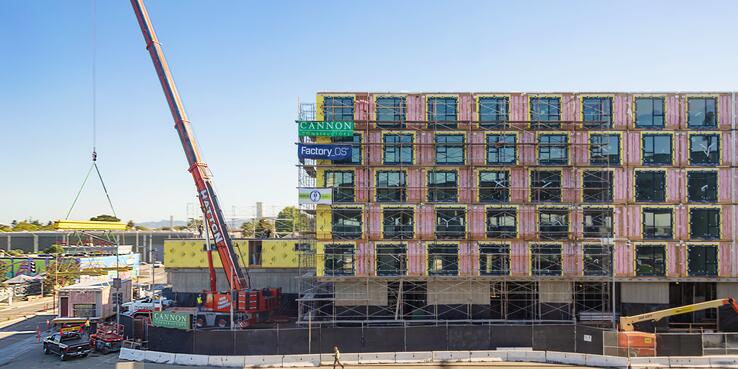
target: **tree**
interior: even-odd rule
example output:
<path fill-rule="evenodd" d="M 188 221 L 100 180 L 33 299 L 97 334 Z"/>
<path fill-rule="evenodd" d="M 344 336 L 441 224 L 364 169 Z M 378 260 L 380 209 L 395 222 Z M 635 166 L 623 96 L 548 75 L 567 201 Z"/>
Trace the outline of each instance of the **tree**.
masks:
<path fill-rule="evenodd" d="M 51 246 L 43 250 L 44 253 L 49 254 L 60 254 L 64 253 L 64 249 L 62 246 L 58 245 L 54 244 L 56 245 L 51 245 Z"/>
<path fill-rule="evenodd" d="M 22 222 L 17 222 L 13 228 L 13 231 L 36 231 L 40 230 L 41 226 L 38 224 L 33 223 L 35 222 L 24 221 L 20 221 Z"/>
<path fill-rule="evenodd" d="M 129 220 L 126 226 L 127 230 L 131 230 L 135 228 L 135 223 L 131 220 Z"/>
<path fill-rule="evenodd" d="M 105 214 L 102 214 L 97 216 L 90 218 L 90 221 L 96 221 L 115 222 L 120 222 L 120 219 L 114 216 Z"/>
<path fill-rule="evenodd" d="M 10 270 L 10 263 L 8 263 L 2 260 L 0 260 L 0 284 L 8 279 L 8 275 L 7 275 Z"/>
<path fill-rule="evenodd" d="M 9 226 L 4 224 L 0 224 L 0 232 L 9 232 L 13 229 Z"/>
<path fill-rule="evenodd" d="M 74 284 L 80 276 L 80 267 L 77 259 L 71 258 L 64 258 L 58 257 L 50 263 L 46 271 L 43 284 L 44 286 L 44 294 L 50 294 L 55 286 L 61 286 L 61 287 Z"/>
<path fill-rule="evenodd" d="M 275 229 L 278 234 L 287 233 L 291 234 L 299 231 L 309 229 L 311 218 L 306 214 L 302 213 L 298 208 L 291 206 L 282 209 L 278 214 L 275 223 Z"/>
<path fill-rule="evenodd" d="M 243 236 L 249 238 L 253 237 L 256 238 L 269 238 L 274 236 L 274 232 L 275 228 L 273 223 L 271 220 L 264 218 L 258 220 L 258 222 L 252 220 L 245 222 L 241 225 L 241 229 Z"/>

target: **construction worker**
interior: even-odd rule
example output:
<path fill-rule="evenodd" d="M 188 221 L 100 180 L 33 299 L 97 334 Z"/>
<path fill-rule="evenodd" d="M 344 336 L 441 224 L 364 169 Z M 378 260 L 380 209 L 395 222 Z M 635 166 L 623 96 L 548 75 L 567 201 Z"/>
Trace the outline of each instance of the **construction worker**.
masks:
<path fill-rule="evenodd" d="M 200 294 L 198 294 L 196 299 L 197 307 L 200 308 L 202 306 L 203 302 L 203 300 Z"/>
<path fill-rule="evenodd" d="M 89 335 L 90 331 L 90 322 L 89 318 L 85 320 L 84 327 L 84 333 Z"/>
<path fill-rule="evenodd" d="M 343 365 L 340 361 L 340 352 L 337 346 L 335 346 L 333 347 L 334 351 L 334 358 L 333 369 L 335 369 L 337 364 L 341 366 L 342 369 L 344 368 L 344 363 Z"/>

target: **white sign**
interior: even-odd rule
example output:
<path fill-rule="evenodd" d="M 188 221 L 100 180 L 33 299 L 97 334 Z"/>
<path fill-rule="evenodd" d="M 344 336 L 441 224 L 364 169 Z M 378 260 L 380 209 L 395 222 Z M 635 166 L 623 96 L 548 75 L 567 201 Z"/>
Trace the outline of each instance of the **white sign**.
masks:
<path fill-rule="evenodd" d="M 586 342 L 592 342 L 592 336 L 590 335 L 585 334 L 584 336 L 583 334 L 583 340 Z"/>
<path fill-rule="evenodd" d="M 299 188 L 299 204 L 324 204 L 328 205 L 332 204 L 332 188 Z"/>

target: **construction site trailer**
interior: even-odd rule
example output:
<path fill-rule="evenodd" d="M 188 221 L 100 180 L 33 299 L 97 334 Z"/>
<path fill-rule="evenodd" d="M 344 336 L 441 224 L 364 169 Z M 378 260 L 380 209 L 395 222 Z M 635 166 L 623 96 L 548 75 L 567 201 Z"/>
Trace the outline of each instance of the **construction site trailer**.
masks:
<path fill-rule="evenodd" d="M 121 280 L 121 284 L 120 288 L 116 290 L 113 286 L 113 281 L 97 282 L 98 281 L 77 284 L 61 288 L 58 292 L 57 302 L 59 307 L 58 314 L 58 318 L 84 318 L 92 320 L 105 320 L 115 314 L 114 295 L 117 291 L 121 297 L 121 304 L 132 300 L 132 285 L 131 280 Z"/>

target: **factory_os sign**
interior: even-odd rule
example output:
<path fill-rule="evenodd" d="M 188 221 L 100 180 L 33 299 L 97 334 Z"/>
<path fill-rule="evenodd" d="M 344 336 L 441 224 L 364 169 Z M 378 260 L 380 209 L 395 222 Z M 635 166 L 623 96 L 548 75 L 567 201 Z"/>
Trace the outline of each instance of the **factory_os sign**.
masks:
<path fill-rule="evenodd" d="M 324 204 L 328 205 L 332 204 L 332 188 L 299 188 L 299 204 Z"/>
<path fill-rule="evenodd" d="M 187 330 L 191 329 L 192 325 L 192 319 L 190 314 L 171 312 L 162 311 L 158 312 L 152 312 L 152 324 L 158 327 L 171 328 Z"/>
<path fill-rule="evenodd" d="M 338 160 L 350 158 L 352 155 L 352 147 L 349 145 L 333 145 L 311 144 L 298 144 L 298 155 L 299 159 L 313 159 L 334 160 Z"/>
<path fill-rule="evenodd" d="M 351 136 L 353 135 L 354 127 L 354 122 L 350 121 L 298 121 L 299 136 L 328 136 L 332 137 Z"/>

